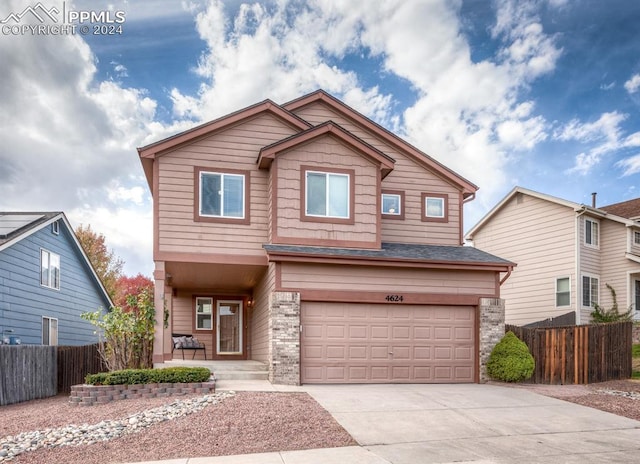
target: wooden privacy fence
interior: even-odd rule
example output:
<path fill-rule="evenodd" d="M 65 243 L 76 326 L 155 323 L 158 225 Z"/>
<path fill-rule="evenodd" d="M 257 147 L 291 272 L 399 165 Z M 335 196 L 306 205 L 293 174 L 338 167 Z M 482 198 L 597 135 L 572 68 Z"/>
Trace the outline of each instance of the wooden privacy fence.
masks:
<path fill-rule="evenodd" d="M 56 395 L 56 347 L 52 346 L 30 345 L 0 345 L 0 405 L 6 405 Z"/>
<path fill-rule="evenodd" d="M 545 384 L 584 384 L 630 378 L 632 371 L 632 322 L 615 323 L 546 328 L 526 328 L 509 325 L 505 325 L 505 331 L 511 331 L 519 338 L 526 343 L 535 360 L 536 366 L 531 382 Z"/>
<path fill-rule="evenodd" d="M 81 346 L 6 345 L 0 345 L 0 406 L 10 404 L 54 396 L 58 393 L 69 393 L 72 385 L 84 383 L 84 379 L 87 374 L 101 372 L 106 370 L 98 351 L 97 344 Z"/>
<path fill-rule="evenodd" d="M 83 384 L 86 374 L 102 372 L 107 370 L 99 354 L 97 344 L 92 345 L 76 346 L 59 346 L 57 352 L 57 367 L 58 371 L 57 378 L 57 387 L 58 393 L 66 393 L 71 391 L 71 385 Z"/>

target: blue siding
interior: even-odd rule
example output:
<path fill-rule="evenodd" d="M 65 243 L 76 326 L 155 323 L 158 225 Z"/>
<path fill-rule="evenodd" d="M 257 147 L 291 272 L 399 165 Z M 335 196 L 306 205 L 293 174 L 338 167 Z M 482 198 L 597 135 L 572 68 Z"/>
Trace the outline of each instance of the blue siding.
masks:
<path fill-rule="evenodd" d="M 24 344 L 42 344 L 42 316 L 58 319 L 58 345 L 81 345 L 93 343 L 97 341 L 93 326 L 79 317 L 82 312 L 92 312 L 100 308 L 107 309 L 109 304 L 76 245 L 64 221 L 60 220 L 59 235 L 52 234 L 50 225 L 25 238 L 0 252 L 0 333 L 4 329 L 13 329 L 11 336 L 19 337 Z M 60 290 L 40 286 L 40 252 L 41 248 L 60 255 Z"/>

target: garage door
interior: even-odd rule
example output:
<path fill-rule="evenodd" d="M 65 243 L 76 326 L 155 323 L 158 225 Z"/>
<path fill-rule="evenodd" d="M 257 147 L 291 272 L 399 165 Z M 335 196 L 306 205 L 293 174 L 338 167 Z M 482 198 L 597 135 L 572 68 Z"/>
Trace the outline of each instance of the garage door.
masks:
<path fill-rule="evenodd" d="M 473 382 L 475 369 L 475 320 L 473 307 L 431 306 L 380 304 L 379 305 L 307 302 L 302 304 L 301 375 L 303 383 L 436 383 Z"/>

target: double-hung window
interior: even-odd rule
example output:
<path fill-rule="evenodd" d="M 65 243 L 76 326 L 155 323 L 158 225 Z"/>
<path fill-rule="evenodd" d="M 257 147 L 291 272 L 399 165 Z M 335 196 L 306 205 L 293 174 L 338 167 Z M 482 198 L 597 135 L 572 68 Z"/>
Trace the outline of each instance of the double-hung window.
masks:
<path fill-rule="evenodd" d="M 570 298 L 570 277 L 564 277 L 556 279 L 556 307 L 570 306 L 571 303 Z"/>
<path fill-rule="evenodd" d="M 248 190 L 248 173 L 237 171 L 230 172 L 214 171 L 208 171 L 202 168 L 196 168 L 196 174 L 198 186 L 196 220 L 248 222 L 248 208 L 246 194 Z"/>
<path fill-rule="evenodd" d="M 633 240 L 634 245 L 640 245 L 640 232 L 636 231 L 634 231 L 634 242 Z"/>
<path fill-rule="evenodd" d="M 42 316 L 42 345 L 51 345 L 53 346 L 58 345 L 58 319 Z"/>
<path fill-rule="evenodd" d="M 305 198 L 305 216 L 346 219 L 350 218 L 350 175 L 345 173 L 313 171 L 309 170 L 305 172 L 305 183 L 306 187 Z"/>
<path fill-rule="evenodd" d="M 47 287 L 60 290 L 60 256 L 47 250 L 41 249 L 41 264 L 40 281 L 41 285 Z"/>
<path fill-rule="evenodd" d="M 594 247 L 598 247 L 599 243 L 599 223 L 596 221 L 591 219 L 585 218 L 585 244 Z"/>
<path fill-rule="evenodd" d="M 599 281 L 597 277 L 582 275 L 582 306 L 586 308 L 592 308 L 594 303 L 598 303 L 599 293 Z"/>

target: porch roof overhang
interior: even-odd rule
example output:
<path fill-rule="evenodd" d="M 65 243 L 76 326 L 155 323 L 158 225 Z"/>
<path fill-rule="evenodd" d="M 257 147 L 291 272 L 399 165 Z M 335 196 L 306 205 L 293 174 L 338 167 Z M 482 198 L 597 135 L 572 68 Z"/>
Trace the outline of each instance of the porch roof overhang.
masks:
<path fill-rule="evenodd" d="M 308 262 L 334 264 L 371 265 L 393 267 L 413 267 L 443 269 L 468 269 L 488 271 L 508 272 L 514 268 L 516 264 L 472 247 L 464 246 L 445 246 L 392 243 L 382 243 L 381 249 L 359 249 L 285 245 L 270 244 L 264 245 L 270 261 L 281 262 Z"/>
<path fill-rule="evenodd" d="M 167 286 L 180 289 L 205 289 L 209 291 L 232 292 L 250 292 L 257 284 L 267 270 L 266 259 L 265 264 L 241 263 L 188 262 L 184 261 L 165 261 L 165 270 L 164 275 L 155 277 L 163 277 Z"/>

